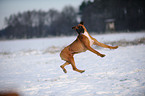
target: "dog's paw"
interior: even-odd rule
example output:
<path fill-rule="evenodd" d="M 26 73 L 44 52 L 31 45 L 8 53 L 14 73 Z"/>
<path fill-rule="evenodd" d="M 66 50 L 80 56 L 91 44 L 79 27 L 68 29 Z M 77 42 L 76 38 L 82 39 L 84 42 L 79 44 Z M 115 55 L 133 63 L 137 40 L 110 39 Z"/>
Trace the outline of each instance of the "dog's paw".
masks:
<path fill-rule="evenodd" d="M 115 46 L 114 49 L 117 49 L 118 47 L 119 46 Z"/>
<path fill-rule="evenodd" d="M 67 74 L 67 70 L 62 66 L 60 66 L 65 74 L 66 72 Z"/>
<path fill-rule="evenodd" d="M 99 55 L 102 57 L 103 57 L 107 56 L 104 54 Z"/>
<path fill-rule="evenodd" d="M 63 72 L 66 73 L 67 73 L 66 69 L 63 69 Z"/>
<path fill-rule="evenodd" d="M 85 72 L 85 70 L 83 70 L 79 73 L 81 73 Z"/>

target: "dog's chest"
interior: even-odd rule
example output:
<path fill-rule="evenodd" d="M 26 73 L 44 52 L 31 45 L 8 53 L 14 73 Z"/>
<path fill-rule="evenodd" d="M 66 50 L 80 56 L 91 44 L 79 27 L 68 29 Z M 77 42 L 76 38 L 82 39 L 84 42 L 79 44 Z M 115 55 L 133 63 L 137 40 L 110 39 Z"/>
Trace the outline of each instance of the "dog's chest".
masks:
<path fill-rule="evenodd" d="M 92 40 L 88 33 L 89 32 L 84 32 L 83 35 L 84 35 L 88 38 L 90 42 L 90 46 L 92 46 L 94 42 L 94 40 Z"/>

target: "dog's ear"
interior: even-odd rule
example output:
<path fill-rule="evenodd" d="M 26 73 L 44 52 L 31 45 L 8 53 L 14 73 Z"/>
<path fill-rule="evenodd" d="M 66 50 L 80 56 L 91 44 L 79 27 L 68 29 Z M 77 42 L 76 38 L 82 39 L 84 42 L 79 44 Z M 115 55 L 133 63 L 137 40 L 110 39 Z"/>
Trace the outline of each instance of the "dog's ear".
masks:
<path fill-rule="evenodd" d="M 84 23 L 85 22 L 81 21 L 80 24 L 84 25 Z"/>

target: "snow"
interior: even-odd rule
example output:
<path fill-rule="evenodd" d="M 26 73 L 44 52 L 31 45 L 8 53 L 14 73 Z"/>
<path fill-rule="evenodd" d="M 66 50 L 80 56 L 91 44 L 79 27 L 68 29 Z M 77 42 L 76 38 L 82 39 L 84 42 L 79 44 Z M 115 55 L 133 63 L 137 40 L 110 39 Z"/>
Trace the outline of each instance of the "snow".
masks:
<path fill-rule="evenodd" d="M 54 46 L 55 47 L 64 47 L 73 42 L 76 38 L 76 36 L 73 36 L 69 37 L 64 37 L 48 38 L 44 38 L 34 39 L 30 39 L 16 40 L 0 41 L 0 52 L 15 52 L 19 51 L 36 50 L 45 50 L 46 48 Z M 98 35 L 94 35 L 92 36 L 98 40 L 98 41 L 102 42 L 109 41 L 113 41 L 126 40 L 130 41 L 140 38 L 145 37 L 145 32 L 142 32 L 138 33 L 118 33 L 110 34 Z"/>
<path fill-rule="evenodd" d="M 68 72 L 66 75 L 59 66 L 65 62 L 59 58 L 60 49 L 74 41 L 76 36 L 72 36 L 70 37 L 43 38 L 38 39 L 20 40 L 14 40 L 0 41 L 0 91 L 6 91 L 13 90 L 17 91 L 24 96 L 145 96 L 145 58 L 144 60 L 145 54 L 145 44 L 131 45 L 125 47 L 121 46 L 117 50 L 104 49 L 106 48 L 99 49 L 95 49 L 102 53 L 106 55 L 104 58 L 102 58 L 89 51 L 82 53 L 78 54 L 74 56 L 77 68 L 85 71 L 83 74 L 73 71 L 70 65 L 66 66 Z M 133 40 L 145 37 L 145 33 L 123 33 L 115 34 L 97 35 L 93 35 L 97 40 L 102 42 L 109 41 L 115 41 L 124 40 L 133 41 Z"/>

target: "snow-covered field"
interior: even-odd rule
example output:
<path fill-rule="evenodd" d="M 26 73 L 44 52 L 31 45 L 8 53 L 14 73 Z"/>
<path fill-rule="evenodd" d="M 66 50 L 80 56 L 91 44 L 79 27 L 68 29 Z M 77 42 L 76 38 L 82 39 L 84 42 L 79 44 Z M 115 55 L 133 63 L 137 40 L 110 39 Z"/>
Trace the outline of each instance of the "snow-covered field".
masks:
<path fill-rule="evenodd" d="M 68 45 L 75 40 L 76 36 L 69 37 L 64 37 L 46 38 L 22 40 L 12 40 L 0 41 L 0 92 L 12 90 L 17 91 L 24 96 L 145 96 L 145 44 L 132 45 L 126 46 L 120 46 L 117 50 L 112 50 L 101 48 L 95 49 L 104 54 L 107 55 L 103 58 L 102 58 L 89 51 L 75 55 L 75 59 L 76 65 L 78 69 L 85 69 L 84 73 L 80 73 L 73 71 L 70 65 L 66 66 L 68 72 L 67 74 L 63 73 L 63 72 L 59 66 L 64 63 L 59 56 L 60 51 L 63 47 Z M 145 38 L 145 32 L 141 32 L 139 33 L 125 33 L 113 34 L 97 35 L 93 35 L 98 41 L 103 42 L 111 42 L 123 40 L 130 42 L 131 41 L 138 40 L 141 38 Z"/>

